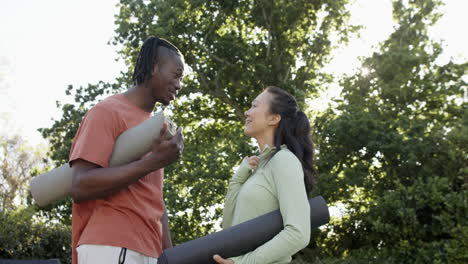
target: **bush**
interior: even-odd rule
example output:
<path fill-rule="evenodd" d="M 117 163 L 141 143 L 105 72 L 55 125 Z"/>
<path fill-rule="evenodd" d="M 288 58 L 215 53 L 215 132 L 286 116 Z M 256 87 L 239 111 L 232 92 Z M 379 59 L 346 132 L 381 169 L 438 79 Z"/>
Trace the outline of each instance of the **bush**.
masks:
<path fill-rule="evenodd" d="M 71 263 L 71 228 L 62 224 L 39 221 L 35 215 L 37 210 L 32 206 L 25 208 L 19 208 L 15 210 L 0 212 L 0 258 L 11 259 L 49 259 L 56 258 L 60 259 L 61 263 Z"/>
<path fill-rule="evenodd" d="M 399 185 L 395 191 L 386 193 L 362 220 L 370 223 L 370 229 L 374 237 L 370 252 L 374 252 L 394 260 L 398 263 L 466 263 L 468 259 L 468 218 L 467 191 L 455 192 L 451 189 L 447 178 L 434 177 L 428 179 L 425 183 L 422 179 L 410 186 Z"/>
<path fill-rule="evenodd" d="M 398 184 L 395 190 L 388 191 L 382 197 L 378 198 L 365 210 L 352 212 L 341 221 L 335 219 L 328 228 L 330 236 L 321 238 L 327 255 L 341 255 L 345 258 L 362 259 L 384 259 L 391 263 L 468 263 L 468 255 L 468 205 L 467 201 L 468 191 L 453 192 L 447 178 L 435 177 L 424 180 L 420 179 L 410 186 Z"/>

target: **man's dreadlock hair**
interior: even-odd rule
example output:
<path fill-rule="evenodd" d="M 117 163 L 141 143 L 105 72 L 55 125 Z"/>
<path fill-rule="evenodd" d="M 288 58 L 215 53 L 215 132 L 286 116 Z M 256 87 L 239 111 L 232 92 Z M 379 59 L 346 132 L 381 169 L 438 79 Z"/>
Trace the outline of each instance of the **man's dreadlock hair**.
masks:
<path fill-rule="evenodd" d="M 174 51 L 177 55 L 182 56 L 178 48 L 168 41 L 164 39 L 156 37 L 150 37 L 146 39 L 140 50 L 138 57 L 137 62 L 134 69 L 133 78 L 133 84 L 137 85 L 141 84 L 150 79 L 155 64 L 159 62 L 159 57 L 157 52 L 159 46 L 162 46 L 169 49 L 169 50 Z"/>

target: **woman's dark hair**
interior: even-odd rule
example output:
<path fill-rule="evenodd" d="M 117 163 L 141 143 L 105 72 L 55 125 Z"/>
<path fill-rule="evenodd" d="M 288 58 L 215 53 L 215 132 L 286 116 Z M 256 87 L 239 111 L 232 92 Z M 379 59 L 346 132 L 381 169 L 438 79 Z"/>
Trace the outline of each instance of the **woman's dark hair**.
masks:
<path fill-rule="evenodd" d="M 297 102 L 293 96 L 281 88 L 273 86 L 270 86 L 265 89 L 274 96 L 270 103 L 270 112 L 273 114 L 278 114 L 282 117 L 274 136 L 274 143 L 278 153 L 280 146 L 285 144 L 288 148 L 300 161 L 302 165 L 304 173 L 304 180 L 307 193 L 311 192 L 315 184 L 315 175 L 313 166 L 314 154 L 314 147 L 310 135 L 311 130 L 309 121 L 305 113 L 299 110 Z"/>
<path fill-rule="evenodd" d="M 173 51 L 178 55 L 181 56 L 180 51 L 173 44 L 166 40 L 161 38 L 155 37 L 150 37 L 146 39 L 140 50 L 133 74 L 133 84 L 137 85 L 141 84 L 150 79 L 154 68 L 154 65 L 159 62 L 158 49 L 161 46 Z"/>

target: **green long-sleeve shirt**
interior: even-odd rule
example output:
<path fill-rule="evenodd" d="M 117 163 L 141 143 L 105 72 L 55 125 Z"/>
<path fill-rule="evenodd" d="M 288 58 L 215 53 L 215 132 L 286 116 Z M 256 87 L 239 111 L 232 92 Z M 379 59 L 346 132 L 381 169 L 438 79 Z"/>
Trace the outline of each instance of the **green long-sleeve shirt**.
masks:
<path fill-rule="evenodd" d="M 307 198 L 303 176 L 303 170 L 300 162 L 297 157 L 283 145 L 281 150 L 270 159 L 276 148 L 267 146 L 260 155 L 260 164 L 256 170 L 251 170 L 245 158 L 230 181 L 225 203 L 223 222 L 223 228 L 227 228 L 270 212 L 280 209 L 284 227 L 282 231 L 269 241 L 253 251 L 241 256 L 230 258 L 236 263 L 247 264 L 290 263 L 292 255 L 307 245 L 310 239 L 310 209 Z"/>

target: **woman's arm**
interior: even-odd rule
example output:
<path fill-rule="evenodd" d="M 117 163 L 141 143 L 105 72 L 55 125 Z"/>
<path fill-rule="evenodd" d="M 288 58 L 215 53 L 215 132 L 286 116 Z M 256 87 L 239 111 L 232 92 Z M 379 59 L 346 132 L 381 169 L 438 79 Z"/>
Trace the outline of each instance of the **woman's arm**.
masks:
<path fill-rule="evenodd" d="M 310 209 L 307 198 L 303 176 L 303 170 L 300 162 L 290 151 L 279 151 L 270 161 L 270 167 L 274 188 L 276 192 L 283 221 L 284 229 L 269 241 L 255 250 L 239 257 L 231 258 L 235 263 L 250 264 L 266 264 L 292 255 L 308 245 L 310 238 Z"/>
<path fill-rule="evenodd" d="M 253 156 L 255 157 L 248 157 L 244 158 L 236 172 L 230 181 L 227 194 L 225 200 L 223 215 L 223 219 L 222 226 L 223 228 L 227 228 L 232 226 L 232 221 L 238 194 L 242 186 L 251 174 L 251 168 L 258 166 L 259 161 L 259 157 Z"/>

